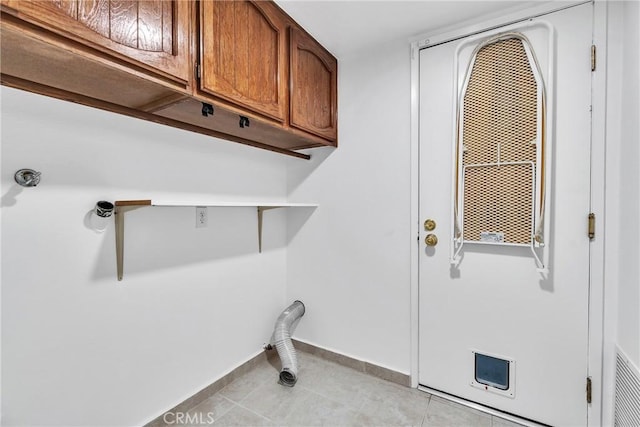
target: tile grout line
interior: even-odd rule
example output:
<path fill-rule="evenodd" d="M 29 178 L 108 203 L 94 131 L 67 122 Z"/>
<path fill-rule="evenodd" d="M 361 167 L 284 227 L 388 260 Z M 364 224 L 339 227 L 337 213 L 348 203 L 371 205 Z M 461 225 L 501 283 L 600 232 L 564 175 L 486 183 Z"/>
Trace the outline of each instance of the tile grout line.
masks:
<path fill-rule="evenodd" d="M 350 366 L 348 366 L 333 360 L 327 359 L 319 355 L 312 353 L 308 353 L 306 354 L 318 359 L 325 363 L 337 366 L 341 368 L 348 369 L 355 374 L 371 379 L 377 383 L 386 385 L 399 387 L 403 389 L 407 388 L 407 387 L 393 381 L 361 371 Z M 335 403 L 339 403 L 344 405 L 350 409 L 354 410 L 360 413 L 364 413 L 361 408 L 366 404 L 363 401 L 357 408 L 351 405 L 337 400 L 331 396 L 328 396 L 318 391 L 314 390 L 302 385 L 303 388 L 329 400 Z M 422 393 L 428 396 L 427 408 L 432 394 L 420 391 Z M 408 388 L 413 390 L 410 386 Z M 425 408 L 425 414 L 426 412 L 426 406 Z"/>
<path fill-rule="evenodd" d="M 294 338 L 292 338 L 295 348 L 305 353 L 313 355 L 323 360 L 338 364 L 338 365 L 349 368 L 366 375 L 377 378 L 406 387 L 410 387 L 410 376 L 397 371 L 340 353 Z"/>
<path fill-rule="evenodd" d="M 316 391 L 306 386 L 300 386 L 308 391 L 320 396 L 333 402 L 341 404 L 345 406 L 350 409 L 354 410 L 357 412 L 361 413 L 361 409 L 364 404 L 363 402 L 358 408 L 356 408 L 346 403 L 339 401 L 331 396 L 328 396 L 318 391 Z M 360 374 L 374 378 L 379 379 L 353 368 L 349 366 L 344 365 L 334 361 L 326 359 L 318 355 L 311 353 L 306 353 L 309 355 L 320 360 L 325 363 L 327 363 L 351 370 L 355 373 Z"/>
<path fill-rule="evenodd" d="M 245 406 L 240 403 L 236 403 L 236 407 L 237 406 L 246 410 L 268 421 L 273 424 L 276 424 L 274 423 L 276 422 L 271 419 Z"/>
<path fill-rule="evenodd" d="M 221 414 L 220 416 L 215 419 L 214 418 L 214 422 L 221 418 L 225 415 L 236 406 L 235 402 L 232 401 L 224 396 L 220 395 L 220 397 L 228 401 L 232 404 L 232 406 Z M 214 395 L 215 397 L 215 394 Z"/>
<path fill-rule="evenodd" d="M 429 412 L 429 408 L 432 402 L 432 396 L 430 393 L 426 393 L 430 396 L 429 397 L 426 407 L 425 405 L 425 410 L 421 424 L 421 427 L 425 427 L 425 424 L 427 421 L 428 416 Z"/>
<path fill-rule="evenodd" d="M 265 377 L 258 381 L 256 385 L 250 387 L 250 391 L 237 401 L 220 393 L 225 389 L 221 389 L 218 393 L 225 401 L 232 403 L 232 407 L 220 415 L 219 420 L 235 407 L 239 407 L 276 425 L 286 425 L 286 419 L 278 423 L 268 416 L 255 409 L 251 409 L 246 403 L 260 388 L 273 380 L 270 378 Z M 395 388 L 406 388 L 390 381 L 367 374 L 333 361 L 327 360 L 315 355 L 307 354 L 320 362 L 326 366 L 318 365 L 315 369 L 331 369 L 334 367 L 340 367 L 352 372 L 357 377 L 365 377 L 372 378 L 375 384 L 383 384 L 391 386 Z M 298 387 L 313 396 L 318 396 L 327 401 L 339 405 L 357 416 L 371 417 L 369 413 L 362 410 L 365 404 L 365 402 L 355 406 L 345 402 L 337 400 L 332 396 L 328 396 L 321 392 L 315 390 L 306 385 L 297 384 Z M 414 424 L 417 426 L 423 424 L 425 419 L 427 410 L 431 399 L 429 393 L 419 392 L 415 391 L 427 397 L 425 408 L 421 418 Z M 254 369 L 259 369 L 259 365 L 242 375 L 244 376 L 251 375 Z M 237 380 L 243 377 L 238 377 Z"/>
<path fill-rule="evenodd" d="M 420 426 L 426 415 L 431 396 L 430 394 L 407 387 L 385 378 L 373 375 L 367 372 L 363 372 L 351 366 L 346 366 L 334 360 L 328 360 L 319 355 L 307 353 L 308 355 L 321 361 L 326 364 L 338 367 L 349 370 L 357 377 L 367 378 L 373 381 L 372 387 L 376 387 L 380 386 L 389 387 L 400 390 L 410 390 L 426 397 L 424 405 L 418 413 L 418 417 L 415 421 L 415 425 Z M 363 400 L 358 406 L 353 405 L 347 401 L 340 401 L 331 396 L 305 386 L 302 386 L 307 390 L 330 401 L 338 404 L 360 416 L 369 417 L 370 413 L 365 410 L 367 402 Z M 395 421 L 388 420 L 388 425 L 394 425 Z M 361 385 L 358 389 L 364 389 Z"/>
<path fill-rule="evenodd" d="M 395 371 L 362 361 L 307 343 L 293 339 L 298 351 L 333 367 L 347 369 L 357 375 L 373 379 L 376 383 L 393 385 L 398 387 L 407 388 L 405 375 Z M 259 364 L 275 357 L 274 353 L 265 352 L 258 354 L 237 367 L 230 372 L 166 412 L 179 409 L 186 412 L 195 408 L 214 395 L 218 395 L 234 405 L 241 407 L 272 422 L 274 421 L 250 409 L 241 403 L 254 393 L 257 388 L 263 386 L 268 380 L 264 380 L 250 392 L 236 401 L 221 392 L 237 380 L 255 370 Z M 348 403 L 336 400 L 333 396 L 329 396 L 303 385 L 297 385 L 305 390 L 330 401 L 341 405 L 350 410 L 366 415 L 362 410 L 365 403 L 360 403 L 357 407 Z M 162 415 L 144 425 L 146 427 L 159 427 Z M 222 416 L 229 412 L 230 408 L 222 414 Z M 197 402 L 194 406 L 189 400 Z M 378 368 L 376 372 L 370 368 Z"/>
<path fill-rule="evenodd" d="M 144 425 L 144 427 L 165 427 L 166 425 L 163 421 L 164 415 L 170 412 L 187 412 L 217 394 L 238 378 L 243 376 L 254 369 L 260 363 L 265 360 L 268 361 L 276 355 L 261 351 L 253 356 L 224 375 L 202 389 L 171 408 L 165 411 Z M 221 396 L 226 398 L 226 396 L 222 395 Z"/>
<path fill-rule="evenodd" d="M 237 400 L 223 394 L 224 388 L 219 391 L 218 393 L 219 393 L 228 400 L 236 404 L 239 404 L 244 401 L 261 387 L 266 384 L 268 380 L 264 378 L 264 380 L 256 385 L 257 386 L 252 387 L 251 391 L 249 392 L 241 398 Z M 245 374 L 246 375 L 251 374 L 251 370 Z M 233 384 L 233 382 L 229 384 L 229 385 Z"/>
<path fill-rule="evenodd" d="M 187 411 L 189 413 L 199 413 L 201 414 L 205 412 L 202 410 L 198 410 L 198 407 L 202 405 L 209 399 L 213 398 L 214 396 L 218 396 L 222 399 L 227 401 L 227 402 L 231 404 L 231 406 L 227 409 L 221 412 L 221 414 L 214 419 L 214 422 L 226 415 L 226 414 L 236 406 L 237 406 L 235 402 L 225 396 L 218 394 L 220 393 L 216 393 L 210 397 Z"/>
<path fill-rule="evenodd" d="M 357 412 L 362 412 L 361 409 L 364 404 L 361 404 L 360 407 L 356 408 L 352 406 L 347 403 L 343 402 L 331 397 L 319 392 L 303 386 L 304 389 L 312 393 L 330 401 L 334 403 L 337 403 L 342 405 L 349 409 L 353 410 Z"/>

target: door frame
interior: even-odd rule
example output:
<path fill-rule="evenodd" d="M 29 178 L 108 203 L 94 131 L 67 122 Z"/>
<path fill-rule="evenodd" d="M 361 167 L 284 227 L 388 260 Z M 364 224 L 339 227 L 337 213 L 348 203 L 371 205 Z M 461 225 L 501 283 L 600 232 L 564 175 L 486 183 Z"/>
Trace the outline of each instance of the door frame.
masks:
<path fill-rule="evenodd" d="M 410 375 L 412 388 L 418 387 L 419 354 L 419 262 L 420 258 L 419 177 L 419 109 L 420 105 L 419 86 L 419 72 L 420 50 L 427 47 L 463 38 L 496 28 L 587 3 L 594 3 L 593 42 L 597 47 L 598 64 L 592 75 L 591 168 L 591 212 L 595 213 L 597 221 L 597 236 L 590 244 L 590 277 L 588 324 L 588 374 L 593 384 L 592 403 L 588 405 L 587 421 L 589 427 L 611 424 L 613 398 L 606 398 L 613 390 L 613 370 L 603 366 L 603 352 L 607 358 L 608 348 L 604 345 L 614 341 L 615 326 L 609 319 L 605 319 L 605 291 L 608 297 L 612 291 L 605 288 L 605 219 L 606 108 L 607 54 L 607 4 L 605 0 L 577 1 L 561 7 L 547 3 L 523 10 L 509 13 L 497 18 L 469 21 L 465 24 L 443 29 L 437 32 L 424 34 L 411 40 L 411 149 L 410 262 Z M 473 405 L 477 410 L 480 405 Z"/>

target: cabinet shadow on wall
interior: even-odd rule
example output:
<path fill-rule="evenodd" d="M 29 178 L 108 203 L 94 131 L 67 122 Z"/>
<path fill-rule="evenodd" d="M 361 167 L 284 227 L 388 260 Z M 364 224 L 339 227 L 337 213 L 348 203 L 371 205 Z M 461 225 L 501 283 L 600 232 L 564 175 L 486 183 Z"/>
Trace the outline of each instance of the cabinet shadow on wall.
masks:
<path fill-rule="evenodd" d="M 317 209 L 321 209 L 320 205 L 319 207 L 304 207 L 292 209 L 288 209 L 286 213 L 286 240 L 287 246 L 293 241 L 299 232 L 305 225 Z"/>
<path fill-rule="evenodd" d="M 289 196 L 294 191 L 311 176 L 312 176 L 314 171 L 321 165 L 336 151 L 337 147 L 317 147 L 319 148 L 303 151 L 311 155 L 311 160 L 289 159 L 287 171 L 287 189 Z"/>

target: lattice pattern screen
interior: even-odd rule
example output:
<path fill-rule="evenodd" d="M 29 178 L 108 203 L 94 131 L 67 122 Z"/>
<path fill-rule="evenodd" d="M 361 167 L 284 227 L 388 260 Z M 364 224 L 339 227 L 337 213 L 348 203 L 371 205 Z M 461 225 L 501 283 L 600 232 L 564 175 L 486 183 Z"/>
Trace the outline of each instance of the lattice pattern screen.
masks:
<path fill-rule="evenodd" d="M 464 232 L 466 241 L 490 241 L 494 243 L 505 243 L 530 244 L 532 235 L 531 224 L 532 203 L 531 192 L 533 171 L 531 166 L 526 164 L 477 167 L 467 168 L 464 179 L 465 191 Z M 497 233 L 503 233 L 502 241 L 490 240 Z"/>
<path fill-rule="evenodd" d="M 527 245 L 532 242 L 535 214 L 537 143 L 539 128 L 539 96 L 538 85 L 522 40 L 518 38 L 507 38 L 487 45 L 478 50 L 463 94 L 460 140 L 462 144 L 461 164 L 457 165 L 461 172 L 462 196 L 462 225 L 464 241 L 521 244 Z"/>

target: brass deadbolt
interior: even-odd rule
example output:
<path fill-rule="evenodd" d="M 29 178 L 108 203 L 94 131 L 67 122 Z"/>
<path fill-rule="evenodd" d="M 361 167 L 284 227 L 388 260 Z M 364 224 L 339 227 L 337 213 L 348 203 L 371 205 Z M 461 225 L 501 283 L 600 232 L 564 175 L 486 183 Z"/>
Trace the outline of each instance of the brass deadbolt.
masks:
<path fill-rule="evenodd" d="M 427 219 L 424 223 L 424 227 L 425 231 L 431 231 L 435 229 L 436 227 L 436 223 L 435 221 L 431 219 Z"/>
<path fill-rule="evenodd" d="M 432 234 L 428 234 L 425 238 L 425 244 L 428 246 L 436 246 L 438 242 L 438 239 L 436 235 Z"/>

